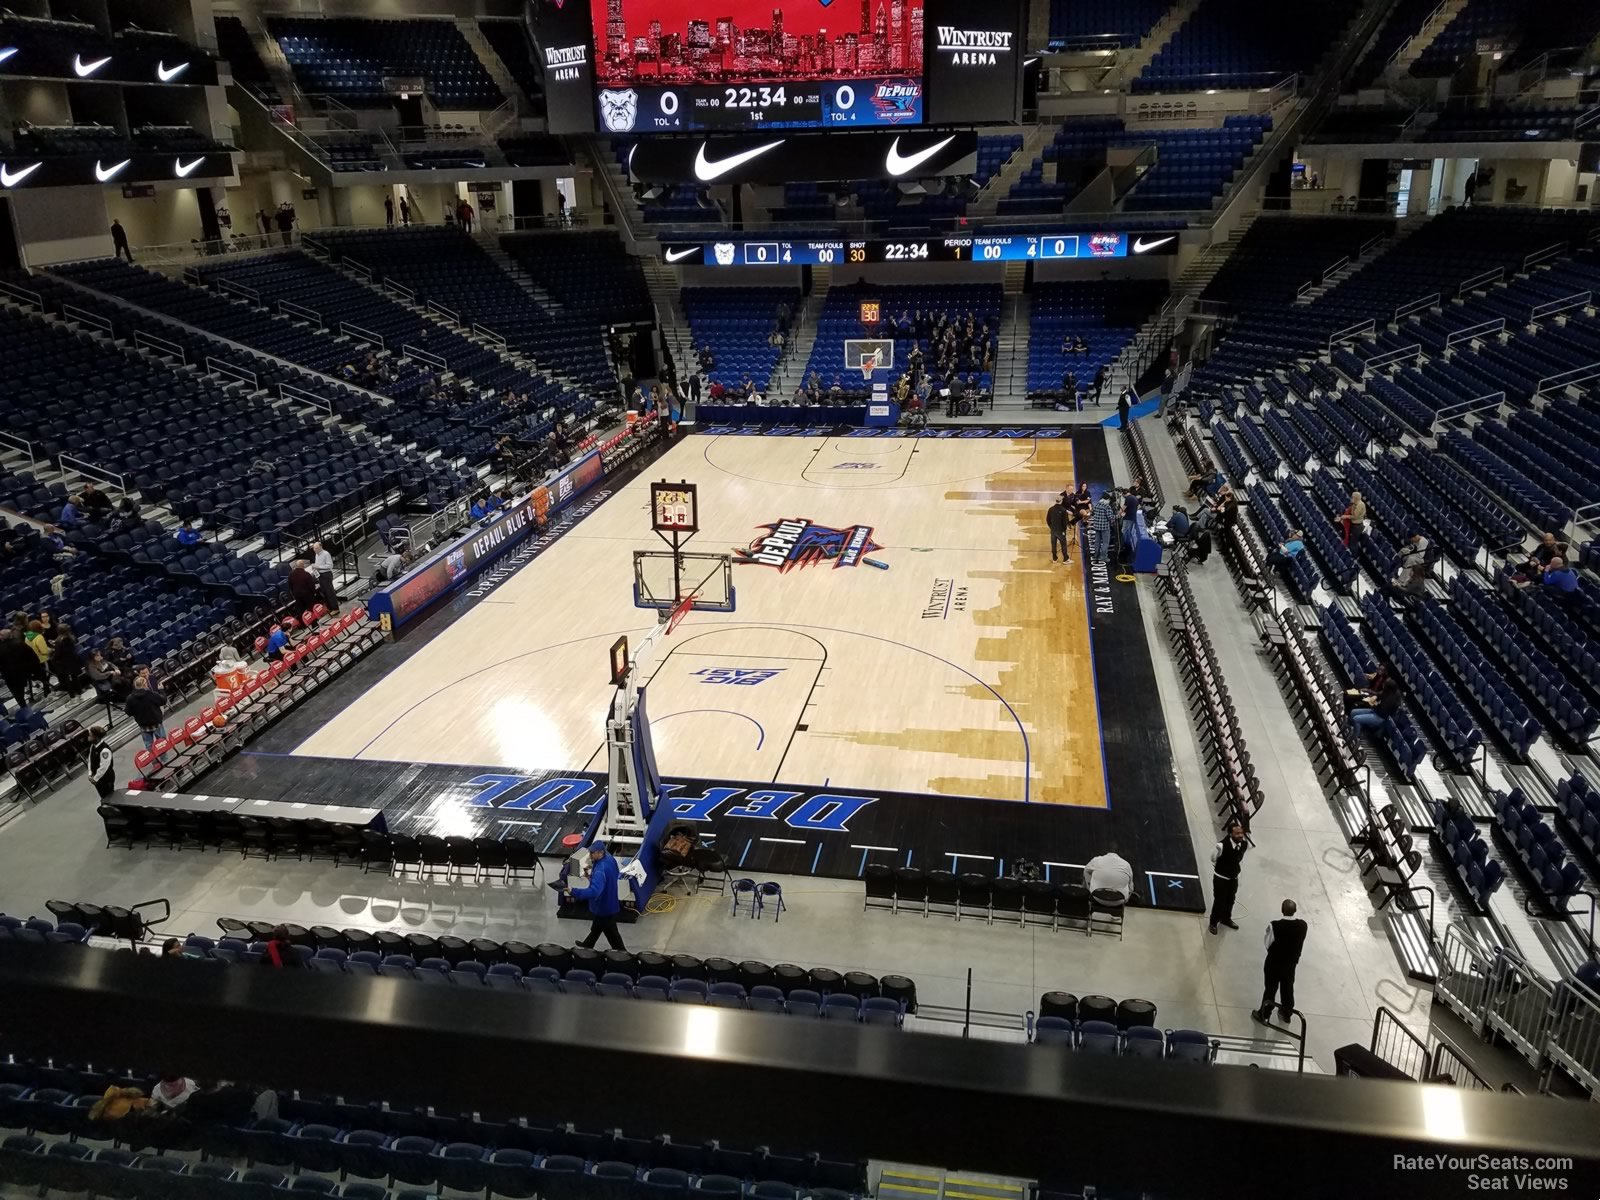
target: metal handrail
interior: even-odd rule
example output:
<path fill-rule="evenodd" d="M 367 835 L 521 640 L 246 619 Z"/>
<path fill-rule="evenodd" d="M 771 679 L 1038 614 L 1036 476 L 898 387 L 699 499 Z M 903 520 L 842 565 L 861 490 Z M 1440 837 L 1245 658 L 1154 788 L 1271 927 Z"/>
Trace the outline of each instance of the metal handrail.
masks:
<path fill-rule="evenodd" d="M 1447 335 L 1445 343 L 1447 350 L 1462 341 L 1483 340 L 1486 336 L 1504 332 L 1506 323 L 1504 318 L 1496 318 L 1457 330 Z"/>
<path fill-rule="evenodd" d="M 421 360 L 441 370 L 448 370 L 447 361 L 442 357 L 429 351 L 425 351 L 414 345 L 408 343 L 401 345 L 401 354 Z"/>
<path fill-rule="evenodd" d="M 1476 1069 L 1473 1063 L 1449 1039 L 1430 1029 L 1430 1039 L 1433 1044 L 1424 1081 L 1429 1082 L 1447 1079 L 1455 1086 L 1475 1090 L 1493 1091 L 1492 1086 Z"/>
<path fill-rule="evenodd" d="M 1535 395 L 1543 395 L 1547 392 L 1559 390 L 1572 385 L 1587 382 L 1590 378 L 1600 377 L 1600 363 L 1592 363 L 1585 366 L 1571 369 L 1540 380 Z"/>
<path fill-rule="evenodd" d="M 381 335 L 349 322 L 341 321 L 339 327 L 342 334 L 364 342 L 373 343 L 383 348 L 387 348 L 385 339 Z"/>
<path fill-rule="evenodd" d="M 1375 1013 L 1368 1049 L 1379 1059 L 1415 1080 L 1421 1081 L 1426 1078 L 1430 1056 L 1430 1049 L 1426 1041 L 1402 1022 L 1394 1012 L 1384 1005 L 1379 1005 Z M 1400 1056 L 1393 1053 L 1395 1049 L 1402 1049 L 1408 1062 L 1396 1061 Z M 1416 1066 L 1409 1065 L 1414 1060 Z"/>
<path fill-rule="evenodd" d="M 1396 49 L 1385 63 L 1384 71 L 1395 64 L 1410 45 L 1446 8 L 1449 0 L 1442 0 L 1439 4 L 1428 16 L 1418 28 L 1418 32 L 1407 37 Z"/>
<path fill-rule="evenodd" d="M 1557 300 L 1530 307 L 1529 323 L 1574 308 L 1587 306 L 1591 300 L 1593 292 L 1587 291 L 1577 292 Z"/>
<path fill-rule="evenodd" d="M 134 336 L 135 345 L 158 353 L 176 356 L 183 364 L 188 365 L 187 351 L 180 344 L 142 330 L 136 330 Z"/>
<path fill-rule="evenodd" d="M 114 334 L 114 328 L 112 323 L 108 318 L 71 304 L 63 304 L 61 312 L 64 317 L 68 317 L 80 323 L 91 325 L 101 329 L 108 334 Z"/>
<path fill-rule="evenodd" d="M 239 381 L 249 383 L 253 390 L 259 386 L 259 379 L 255 372 L 237 366 L 212 356 L 207 356 L 206 365 L 208 371 L 229 377 Z"/>
<path fill-rule="evenodd" d="M 1369 369 L 1378 369 L 1407 358 L 1420 357 L 1422 352 L 1420 343 L 1413 344 L 1366 359 L 1364 365 Z"/>
<path fill-rule="evenodd" d="M 333 413 L 333 404 L 328 400 L 290 384 L 280 382 L 278 386 L 279 398 L 288 401 L 297 401 Z"/>
<path fill-rule="evenodd" d="M 119 491 L 126 492 L 127 488 L 124 475 L 83 459 L 63 453 L 56 458 L 63 471 L 69 471 L 68 463 L 75 464 L 70 469 L 71 473 L 114 484 Z"/>
<path fill-rule="evenodd" d="M 261 305 L 261 294 L 259 290 L 239 283 L 230 279 L 223 278 L 215 280 L 215 285 L 222 291 L 238 295 L 258 305 Z"/>
<path fill-rule="evenodd" d="M 1457 287 L 1456 298 L 1461 298 L 1471 291 L 1488 284 L 1501 281 L 1504 276 L 1504 267 L 1492 268 L 1461 282 Z"/>
<path fill-rule="evenodd" d="M 1563 254 L 1569 248 L 1567 242 L 1562 241 L 1553 244 L 1526 256 L 1523 261 L 1522 270 L 1527 272 L 1534 266 Z"/>
<path fill-rule="evenodd" d="M 280 312 L 314 322 L 319 329 L 326 329 L 326 324 L 321 314 L 316 311 L 291 301 L 279 299 L 277 305 Z"/>
<path fill-rule="evenodd" d="M 454 324 L 461 324 L 460 314 L 433 300 L 428 300 L 425 306 L 428 311 L 443 316 Z"/>
<path fill-rule="evenodd" d="M 1392 320 L 1397 322 L 1417 312 L 1432 308 L 1440 302 L 1440 295 L 1437 291 L 1428 295 L 1402 305 L 1395 310 Z"/>
<path fill-rule="evenodd" d="M 1329 335 L 1326 348 L 1331 351 L 1334 346 L 1340 343 L 1354 338 L 1364 333 L 1375 332 L 1375 319 L 1369 318 L 1339 330 Z"/>
<path fill-rule="evenodd" d="M 9 431 L 0 430 L 0 444 L 4 444 L 21 451 L 26 455 L 31 466 L 37 465 L 37 458 L 34 452 L 33 443 L 29 440 Z"/>
<path fill-rule="evenodd" d="M 31 304 L 35 307 L 44 310 L 44 304 L 42 294 L 9 282 L 0 281 L 0 292 L 9 295 L 14 299 Z"/>

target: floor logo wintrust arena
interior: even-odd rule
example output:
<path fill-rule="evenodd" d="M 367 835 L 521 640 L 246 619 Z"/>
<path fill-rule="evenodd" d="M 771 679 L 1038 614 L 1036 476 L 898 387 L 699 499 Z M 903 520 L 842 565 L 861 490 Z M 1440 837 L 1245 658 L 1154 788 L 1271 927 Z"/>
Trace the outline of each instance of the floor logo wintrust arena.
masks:
<path fill-rule="evenodd" d="M 861 525 L 839 528 L 820 526 L 805 518 L 788 518 L 762 526 L 768 532 L 754 539 L 749 547 L 735 551 L 734 562 L 765 565 L 785 573 L 798 566 L 811 566 L 830 561 L 834 569 L 859 566 L 864 562 L 880 569 L 888 569 L 888 564 L 866 556 L 884 548 L 872 540 L 873 528 Z"/>

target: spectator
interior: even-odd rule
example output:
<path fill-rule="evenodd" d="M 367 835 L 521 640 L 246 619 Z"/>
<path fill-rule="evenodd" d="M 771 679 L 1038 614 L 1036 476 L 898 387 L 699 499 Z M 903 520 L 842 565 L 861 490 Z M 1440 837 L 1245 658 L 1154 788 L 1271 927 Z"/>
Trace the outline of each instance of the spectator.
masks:
<path fill-rule="evenodd" d="M 1106 563 L 1111 548 L 1113 511 L 1109 491 L 1103 493 L 1093 502 L 1090 523 L 1092 554 L 1096 563 Z"/>
<path fill-rule="evenodd" d="M 1391 590 L 1411 596 L 1423 595 L 1429 572 L 1431 547 L 1428 539 L 1420 533 L 1414 532 L 1402 543 L 1396 578 Z"/>
<path fill-rule="evenodd" d="M 1580 581 L 1577 572 L 1562 557 L 1553 559 L 1543 575 L 1542 584 L 1546 593 L 1561 601 L 1568 601 L 1579 591 Z"/>
<path fill-rule="evenodd" d="M 275 624 L 270 628 L 264 652 L 265 659 L 270 662 L 276 662 L 280 660 L 285 649 L 292 649 L 292 643 L 286 630 L 279 624 Z"/>
<path fill-rule="evenodd" d="M 1215 522 L 1219 531 L 1231 528 L 1237 524 L 1239 504 L 1236 494 L 1228 487 L 1223 487 L 1217 497 L 1215 505 Z"/>
<path fill-rule="evenodd" d="M 107 730 L 102 726 L 96 725 L 89 729 L 90 742 L 87 758 L 88 778 L 102 803 L 115 791 L 115 777 L 112 752 L 107 742 Z"/>
<path fill-rule="evenodd" d="M 841 400 L 843 393 L 842 381 L 841 377 L 836 376 L 829 389 L 829 399 L 831 403 L 837 404 Z"/>
<path fill-rule="evenodd" d="M 1558 541 L 1554 533 L 1546 532 L 1541 535 L 1541 539 L 1527 559 L 1523 567 L 1517 571 L 1513 578 L 1513 582 L 1522 583 L 1542 579 L 1545 572 L 1556 559 L 1566 557 L 1569 551 L 1568 543 Z"/>
<path fill-rule="evenodd" d="M 81 497 L 74 495 L 68 497 L 61 510 L 59 518 L 60 526 L 67 529 L 74 529 L 83 523 L 84 518 L 78 503 Z"/>
<path fill-rule="evenodd" d="M 88 1120 L 93 1123 L 120 1121 L 130 1116 L 143 1114 L 148 1110 L 150 1102 L 141 1089 L 110 1086 L 88 1111 Z"/>
<path fill-rule="evenodd" d="M 104 653 L 106 660 L 114 666 L 125 679 L 131 680 L 134 674 L 134 659 L 123 638 L 119 636 L 112 636 L 105 645 Z"/>
<path fill-rule="evenodd" d="M 24 634 L 19 634 L 13 629 L 0 630 L 0 674 L 14 698 L 19 708 L 28 706 L 30 683 L 38 677 L 39 663 L 37 657 L 26 642 Z"/>
<path fill-rule="evenodd" d="M 1099 406 L 1108 369 L 1106 364 L 1102 363 L 1096 369 L 1091 386 L 1091 401 L 1097 407 Z"/>
<path fill-rule="evenodd" d="M 1401 708 L 1402 694 L 1399 682 L 1385 672 L 1369 679 L 1369 684 L 1376 685 L 1377 690 L 1363 693 L 1360 698 L 1361 703 L 1350 711 L 1350 720 L 1358 727 L 1371 730 L 1381 729 Z"/>
<path fill-rule="evenodd" d="M 1297 557 L 1304 552 L 1303 532 L 1297 529 L 1292 531 L 1287 539 L 1277 545 L 1267 556 L 1267 565 L 1279 568 L 1286 572 Z"/>
<path fill-rule="evenodd" d="M 40 679 L 48 685 L 48 676 L 47 669 L 51 659 L 52 649 L 46 636 L 43 623 L 36 619 L 29 622 L 24 637 L 25 643 L 36 657 L 36 670 L 35 677 Z"/>
<path fill-rule="evenodd" d="M 1069 510 L 1064 502 L 1059 499 L 1047 510 L 1046 521 L 1049 533 L 1052 562 L 1057 561 L 1057 548 L 1059 544 L 1063 561 L 1070 563 L 1070 546 L 1067 534 L 1069 523 Z"/>
<path fill-rule="evenodd" d="M 1193 524 L 1184 507 L 1175 505 L 1173 511 L 1167 523 L 1167 528 L 1177 540 L 1182 541 L 1187 539 L 1192 531 Z"/>
<path fill-rule="evenodd" d="M 304 966 L 291 941 L 287 926 L 279 925 L 274 928 L 265 944 L 265 951 L 262 962 L 275 969 L 300 969 Z"/>
<path fill-rule="evenodd" d="M 91 653 L 85 667 L 85 674 L 102 702 L 121 702 L 127 698 L 129 685 L 122 673 L 107 660 L 103 651 L 96 647 Z"/>
<path fill-rule="evenodd" d="M 124 494 L 115 509 L 115 527 L 120 532 L 136 526 L 141 520 L 141 512 L 138 504 L 130 495 Z"/>
<path fill-rule="evenodd" d="M 154 688 L 148 672 L 142 672 L 136 679 L 123 709 L 138 725 L 146 749 L 150 750 L 158 739 L 164 740 L 169 736 L 163 722 L 164 696 Z"/>
<path fill-rule="evenodd" d="M 384 200 L 385 220 L 386 226 L 392 228 L 394 224 L 395 212 L 395 207 L 393 197 L 386 195 Z"/>
<path fill-rule="evenodd" d="M 295 603 L 297 610 L 303 611 L 312 608 L 317 601 L 317 583 L 305 559 L 296 559 L 292 564 L 287 580 L 287 584 Z"/>
<path fill-rule="evenodd" d="M 79 500 L 80 506 L 89 519 L 98 521 L 103 519 L 112 511 L 113 505 L 109 496 L 99 490 L 91 480 L 85 483 Z"/>
<path fill-rule="evenodd" d="M 391 548 L 390 552 L 380 563 L 373 576 L 374 582 L 391 582 L 401 577 L 408 568 L 412 560 L 410 550 L 396 550 Z"/>
<path fill-rule="evenodd" d="M 162 944 L 159 957 L 164 958 L 184 958 L 184 949 L 183 942 L 175 937 L 168 937 Z"/>
<path fill-rule="evenodd" d="M 1117 904 L 1126 904 L 1132 895 L 1133 877 L 1131 866 L 1118 852 L 1117 842 L 1111 841 L 1106 852 L 1088 860 L 1083 869 L 1084 885 L 1094 897 L 1105 893 L 1107 899 L 1115 898 Z"/>
<path fill-rule="evenodd" d="M 186 519 L 181 524 L 175 536 L 178 543 L 185 547 L 197 545 L 201 540 L 201 534 L 193 528 L 192 522 Z"/>
<path fill-rule="evenodd" d="M 114 219 L 111 225 L 110 231 L 113 242 L 115 258 L 125 258 L 131 265 L 133 260 L 126 231 L 118 220 Z"/>
<path fill-rule="evenodd" d="M 1119 427 L 1123 433 L 1127 432 L 1130 426 L 1132 405 L 1138 398 L 1131 387 L 1124 389 L 1119 397 L 1118 406 Z"/>
<path fill-rule="evenodd" d="M 58 683 L 63 691 L 73 695 L 83 690 L 86 681 L 83 661 L 75 638 L 69 625 L 63 622 L 59 627 L 51 648 L 51 659 Z"/>
<path fill-rule="evenodd" d="M 1348 504 L 1341 517 L 1344 544 L 1348 547 L 1353 529 L 1359 531 L 1363 529 L 1367 518 L 1367 506 L 1361 492 L 1355 489 L 1351 494 Z"/>
<path fill-rule="evenodd" d="M 158 1112 L 171 1113 L 180 1110 L 199 1089 L 194 1080 L 178 1075 L 164 1074 L 152 1093 L 151 1100 L 153 1106 Z"/>
<path fill-rule="evenodd" d="M 459 203 L 457 211 L 458 220 L 463 230 L 470 235 L 472 233 L 474 217 L 474 208 L 464 197 Z"/>
<path fill-rule="evenodd" d="M 411 213 L 407 195 L 402 195 L 399 204 L 402 226 L 409 226 Z"/>
<path fill-rule="evenodd" d="M 334 560 L 330 552 L 322 542 L 314 542 L 312 548 L 314 553 L 313 564 L 325 605 L 331 614 L 337 615 L 341 612 L 334 576 Z"/>
<path fill-rule="evenodd" d="M 569 889 L 570 898 L 586 900 L 592 920 L 589 932 L 577 945 L 592 949 L 603 933 L 611 949 L 625 950 L 617 925 L 617 915 L 621 908 L 618 896 L 619 871 L 614 857 L 607 852 L 606 843 L 596 839 L 589 846 L 591 868 L 588 885 Z"/>

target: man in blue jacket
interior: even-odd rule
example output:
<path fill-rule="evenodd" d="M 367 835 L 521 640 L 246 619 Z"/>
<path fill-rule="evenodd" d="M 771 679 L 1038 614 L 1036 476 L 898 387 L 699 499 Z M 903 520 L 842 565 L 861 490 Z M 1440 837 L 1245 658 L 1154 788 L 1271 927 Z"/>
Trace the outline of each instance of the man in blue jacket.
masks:
<path fill-rule="evenodd" d="M 569 889 L 571 897 L 587 901 L 592 920 L 589 934 L 577 944 L 585 948 L 593 948 L 601 935 L 605 936 L 610 947 L 619 950 L 625 949 L 617 924 L 617 915 L 621 908 L 618 896 L 619 869 L 613 856 L 609 854 L 603 841 L 595 840 L 589 847 L 591 866 L 589 882 L 586 886 Z"/>

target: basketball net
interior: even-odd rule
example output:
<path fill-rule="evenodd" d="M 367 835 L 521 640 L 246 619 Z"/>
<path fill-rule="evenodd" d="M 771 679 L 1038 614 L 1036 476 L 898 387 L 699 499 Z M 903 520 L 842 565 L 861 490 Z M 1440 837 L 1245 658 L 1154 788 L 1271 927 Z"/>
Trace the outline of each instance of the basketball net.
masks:
<path fill-rule="evenodd" d="M 859 364 L 859 368 L 862 372 L 864 380 L 869 382 L 874 371 L 878 368 L 880 354 L 879 350 L 862 354 Z"/>

